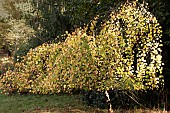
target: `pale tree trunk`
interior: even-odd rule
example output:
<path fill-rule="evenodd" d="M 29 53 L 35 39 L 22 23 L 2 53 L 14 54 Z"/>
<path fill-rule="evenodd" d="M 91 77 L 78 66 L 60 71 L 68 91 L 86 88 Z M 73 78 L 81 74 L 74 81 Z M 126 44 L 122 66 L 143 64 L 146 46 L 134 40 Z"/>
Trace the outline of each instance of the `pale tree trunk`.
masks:
<path fill-rule="evenodd" d="M 108 91 L 105 91 L 105 94 L 107 98 L 108 109 L 108 113 L 113 113 L 113 111 L 112 107 L 111 102 Z"/>

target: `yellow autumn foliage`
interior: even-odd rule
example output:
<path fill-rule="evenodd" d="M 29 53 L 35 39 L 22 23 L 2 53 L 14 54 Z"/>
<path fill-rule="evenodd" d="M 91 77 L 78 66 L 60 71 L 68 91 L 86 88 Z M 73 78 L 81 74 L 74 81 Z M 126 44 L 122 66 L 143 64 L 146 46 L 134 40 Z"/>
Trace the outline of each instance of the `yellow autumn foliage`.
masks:
<path fill-rule="evenodd" d="M 133 90 L 138 90 L 152 88 L 158 88 L 158 85 L 163 84 L 162 73 L 161 41 L 161 33 L 160 26 L 155 17 L 151 13 L 147 11 L 145 7 L 135 2 L 126 3 L 118 10 L 112 12 L 109 16 L 110 18 L 103 24 L 101 23 L 103 27 L 99 34 L 100 35 L 92 35 L 90 36 L 86 34 L 86 27 L 83 29 L 76 29 L 74 34 L 67 34 L 67 38 L 65 42 L 61 42 L 57 44 L 44 44 L 34 49 L 30 50 L 21 62 L 15 64 L 15 70 L 6 72 L 0 81 L 2 84 L 1 89 L 5 92 L 13 91 L 24 92 L 29 92 L 33 93 L 44 94 L 66 92 L 70 92 L 74 89 L 95 90 L 99 91 L 103 91 L 108 90 L 112 88 L 117 88 Z"/>

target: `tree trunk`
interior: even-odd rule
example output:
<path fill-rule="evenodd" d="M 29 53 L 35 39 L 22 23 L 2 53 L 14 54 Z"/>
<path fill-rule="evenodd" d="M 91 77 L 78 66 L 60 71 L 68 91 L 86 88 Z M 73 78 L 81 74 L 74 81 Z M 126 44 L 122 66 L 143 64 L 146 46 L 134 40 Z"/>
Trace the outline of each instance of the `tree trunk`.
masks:
<path fill-rule="evenodd" d="M 111 102 L 108 91 L 105 91 L 105 94 L 107 98 L 108 109 L 108 113 L 113 113 L 113 111 L 112 107 Z"/>

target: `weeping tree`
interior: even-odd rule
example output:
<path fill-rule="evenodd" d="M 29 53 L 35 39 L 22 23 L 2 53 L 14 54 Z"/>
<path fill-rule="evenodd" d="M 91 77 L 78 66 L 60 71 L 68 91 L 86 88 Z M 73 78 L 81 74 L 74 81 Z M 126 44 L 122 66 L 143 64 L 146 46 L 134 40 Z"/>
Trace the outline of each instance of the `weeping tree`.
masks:
<path fill-rule="evenodd" d="M 146 5 L 135 2 L 128 2 L 121 5 L 119 9 L 112 9 L 107 21 L 100 23 L 101 30 L 95 35 L 90 35 L 86 32 L 90 25 L 85 26 L 82 28 L 78 28 L 72 33 L 65 34 L 66 40 L 57 44 L 44 44 L 34 49 L 31 49 L 21 62 L 15 64 L 15 70 L 6 72 L 1 80 L 2 85 L 1 88 L 4 92 L 30 92 L 40 94 L 51 94 L 65 92 L 70 92 L 74 89 L 94 90 L 98 91 L 105 92 L 109 106 L 109 112 L 112 112 L 112 107 L 110 103 L 110 97 L 108 90 L 112 89 L 133 90 L 138 90 L 157 89 L 163 87 L 162 65 L 161 46 L 162 46 L 161 37 L 161 28 L 155 16 L 148 11 Z M 91 21 L 96 22 L 100 16 L 97 16 Z"/>
<path fill-rule="evenodd" d="M 162 34 L 161 28 L 159 24 L 154 15 L 149 12 L 146 5 L 142 4 L 138 4 L 136 1 L 131 3 L 125 3 L 118 11 L 114 11 L 109 15 L 110 19 L 104 24 L 103 28 L 100 33 L 100 35 L 95 38 L 96 43 L 91 47 L 95 47 L 92 50 L 94 54 L 94 57 L 100 71 L 99 73 L 100 77 L 107 77 L 103 78 L 103 82 L 97 87 L 105 88 L 106 94 L 109 101 L 109 96 L 107 91 L 111 88 L 117 88 L 125 90 L 125 89 L 134 90 L 143 90 L 157 88 L 163 88 L 163 77 L 162 72 L 163 68 L 162 57 L 161 52 L 162 54 L 161 46 L 162 48 L 161 32 Z M 107 85 L 107 80 L 110 82 Z M 110 81 L 111 78 L 111 83 Z"/>

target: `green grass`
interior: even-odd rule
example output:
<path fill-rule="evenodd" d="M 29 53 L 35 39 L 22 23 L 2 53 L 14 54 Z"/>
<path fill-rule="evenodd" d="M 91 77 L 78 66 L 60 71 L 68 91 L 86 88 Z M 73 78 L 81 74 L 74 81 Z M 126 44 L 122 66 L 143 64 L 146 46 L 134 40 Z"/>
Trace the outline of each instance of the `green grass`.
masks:
<path fill-rule="evenodd" d="M 92 107 L 90 107 L 86 105 L 82 102 L 81 97 L 80 95 L 65 95 L 67 94 L 61 95 L 39 95 L 29 94 L 23 95 L 15 94 L 10 96 L 6 95 L 0 94 L 0 113 L 107 113 L 107 111 L 106 109 L 104 110 Z M 147 110 L 142 109 L 128 110 L 123 110 L 119 109 L 121 110 L 115 110 L 114 113 L 157 113 L 164 112 L 156 110 L 152 110 L 146 109 Z"/>
<path fill-rule="evenodd" d="M 81 96 L 79 95 L 35 95 L 31 94 L 23 95 L 15 94 L 11 96 L 0 94 L 0 113 L 23 113 L 21 112 L 28 113 L 67 113 L 96 113 L 100 112 L 104 113 L 106 110 L 100 110 L 96 108 L 89 107 L 82 102 L 81 100 Z"/>

